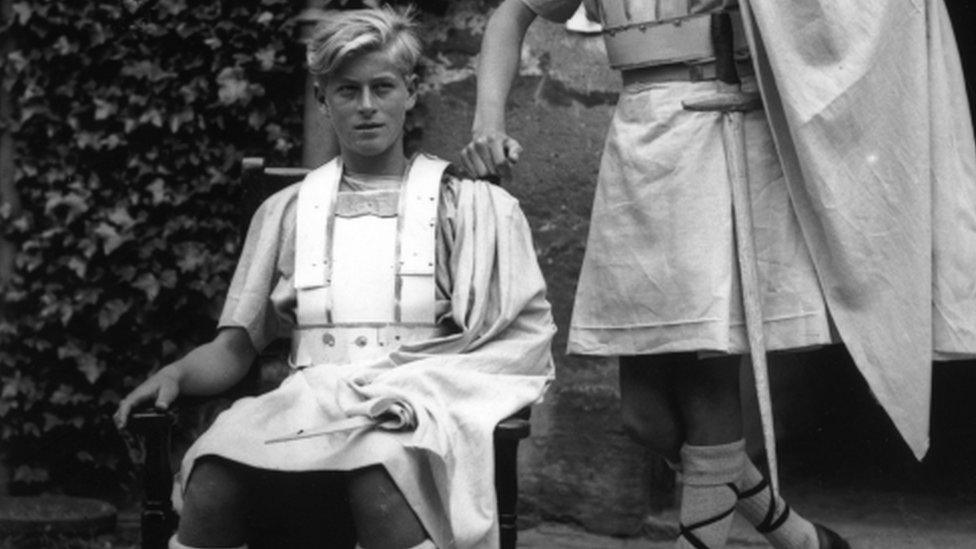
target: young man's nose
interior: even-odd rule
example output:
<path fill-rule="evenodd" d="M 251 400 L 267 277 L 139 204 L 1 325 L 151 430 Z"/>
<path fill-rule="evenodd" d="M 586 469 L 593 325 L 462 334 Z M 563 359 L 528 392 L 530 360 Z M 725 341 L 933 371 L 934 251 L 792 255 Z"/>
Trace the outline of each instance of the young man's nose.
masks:
<path fill-rule="evenodd" d="M 360 96 L 359 106 L 358 107 L 360 111 L 365 112 L 375 112 L 375 98 L 372 97 L 372 93 L 368 90 L 365 90 Z"/>

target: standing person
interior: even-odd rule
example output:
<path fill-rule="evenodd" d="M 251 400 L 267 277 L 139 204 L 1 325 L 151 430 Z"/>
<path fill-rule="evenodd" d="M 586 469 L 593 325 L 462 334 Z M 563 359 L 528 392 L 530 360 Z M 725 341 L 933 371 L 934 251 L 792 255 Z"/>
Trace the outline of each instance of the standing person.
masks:
<path fill-rule="evenodd" d="M 293 373 L 273 392 L 235 402 L 189 450 L 182 463 L 180 524 L 169 547 L 240 547 L 246 545 L 255 479 L 271 471 L 312 482 L 314 471 L 341 471 L 345 478 L 342 498 L 347 499 L 360 547 L 367 549 L 441 548 L 490 549 L 498 546 L 498 522 L 492 477 L 492 433 L 497 422 L 539 399 L 553 377 L 549 347 L 554 328 L 528 226 L 516 201 L 504 191 L 483 181 L 463 181 L 441 160 L 422 154 L 409 158 L 403 152 L 403 119 L 416 100 L 415 68 L 422 49 L 409 13 L 386 9 L 334 12 L 314 31 L 308 46 L 309 69 L 316 75 L 319 106 L 339 137 L 340 157 L 309 174 L 304 180 L 268 198 L 254 215 L 214 340 L 162 369 L 124 398 L 115 417 L 121 428 L 133 406 L 151 402 L 165 409 L 178 394 L 212 394 L 224 390 L 243 377 L 259 350 L 278 336 L 291 336 Z"/>
<path fill-rule="evenodd" d="M 973 142 L 955 47 L 942 2 L 866 2 L 841 8 L 835 3 L 804 0 L 797 2 L 757 2 L 746 24 L 776 132 L 772 134 L 763 112 L 745 115 L 750 192 L 766 343 L 771 352 L 843 342 L 910 447 L 920 459 L 927 446 L 930 370 L 933 357 L 961 357 L 976 353 L 976 302 L 973 288 L 976 194 Z M 610 62 L 622 71 L 623 88 L 606 141 L 569 336 L 569 353 L 619 357 L 623 423 L 628 432 L 683 471 L 679 547 L 722 547 L 735 509 L 778 547 L 847 547 L 839 535 L 790 511 L 744 453 L 738 373 L 739 356 L 747 352 L 733 236 L 731 198 L 718 115 L 685 111 L 681 104 L 715 94 L 714 65 L 696 45 L 707 40 L 709 14 L 733 7 L 728 0 L 599 1 Z M 461 153 L 466 168 L 478 175 L 506 173 L 523 151 L 505 129 L 505 102 L 518 67 L 521 40 L 537 15 L 559 22 L 574 14 L 580 0 L 504 0 L 489 20 L 483 41 L 472 140 Z M 740 63 L 740 73 L 752 73 L 751 63 Z M 743 87 L 756 89 L 755 80 L 747 78 Z"/>

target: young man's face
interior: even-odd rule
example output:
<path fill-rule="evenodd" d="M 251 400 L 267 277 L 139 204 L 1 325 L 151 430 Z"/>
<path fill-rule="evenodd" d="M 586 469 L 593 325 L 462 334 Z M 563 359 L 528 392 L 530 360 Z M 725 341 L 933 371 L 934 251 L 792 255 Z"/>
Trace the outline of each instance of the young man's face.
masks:
<path fill-rule="evenodd" d="M 350 58 L 325 83 L 322 99 L 326 114 L 330 118 L 342 148 L 344 158 L 370 159 L 369 165 L 383 165 L 386 156 L 393 158 L 402 155 L 402 134 L 406 112 L 414 106 L 416 101 L 416 90 L 412 79 L 406 79 L 387 51 L 374 51 Z"/>

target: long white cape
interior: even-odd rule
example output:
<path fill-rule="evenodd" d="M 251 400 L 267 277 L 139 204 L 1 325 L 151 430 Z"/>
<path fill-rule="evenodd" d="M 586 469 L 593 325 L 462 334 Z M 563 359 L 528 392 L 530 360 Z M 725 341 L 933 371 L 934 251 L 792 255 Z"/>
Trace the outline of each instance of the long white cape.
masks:
<path fill-rule="evenodd" d="M 795 208 L 831 313 L 842 338 L 872 390 L 918 459 L 928 448 L 932 358 L 956 358 L 976 353 L 976 151 L 956 44 L 942 0 L 740 0 L 760 83 Z"/>

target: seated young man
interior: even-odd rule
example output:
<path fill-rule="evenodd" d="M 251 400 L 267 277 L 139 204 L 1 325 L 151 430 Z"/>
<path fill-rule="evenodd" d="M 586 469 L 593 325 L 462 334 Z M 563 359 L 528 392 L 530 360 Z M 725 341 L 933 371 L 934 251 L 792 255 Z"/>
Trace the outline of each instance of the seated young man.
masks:
<path fill-rule="evenodd" d="M 148 401 L 165 408 L 179 394 L 221 393 L 242 378 L 261 348 L 277 337 L 291 336 L 293 373 L 272 393 L 236 401 L 188 451 L 181 466 L 181 521 L 170 547 L 242 547 L 247 543 L 248 486 L 256 471 L 341 471 L 360 546 L 366 549 L 497 547 L 497 516 L 493 484 L 492 431 L 498 421 L 540 398 L 553 376 L 549 347 L 554 329 L 527 222 L 514 198 L 484 181 L 461 181 L 442 160 L 421 154 L 408 159 L 403 152 L 403 119 L 416 100 L 415 66 L 422 50 L 409 14 L 386 9 L 337 12 L 316 29 L 308 45 L 308 58 L 323 116 L 332 124 L 340 144 L 340 157 L 268 199 L 254 215 L 214 339 L 162 369 L 121 401 L 116 420 L 122 426 L 132 406 Z"/>

